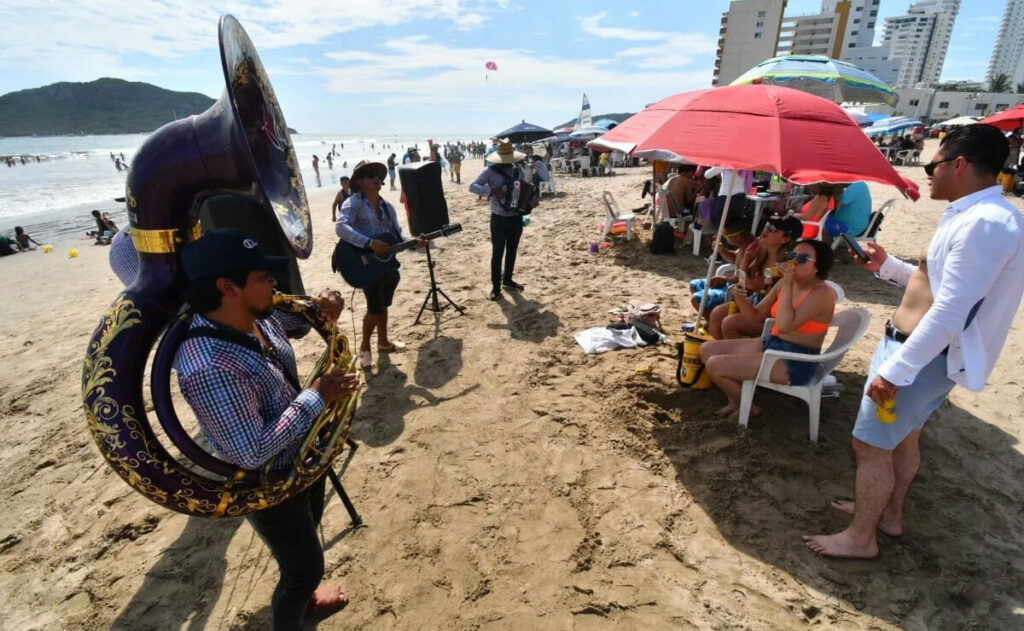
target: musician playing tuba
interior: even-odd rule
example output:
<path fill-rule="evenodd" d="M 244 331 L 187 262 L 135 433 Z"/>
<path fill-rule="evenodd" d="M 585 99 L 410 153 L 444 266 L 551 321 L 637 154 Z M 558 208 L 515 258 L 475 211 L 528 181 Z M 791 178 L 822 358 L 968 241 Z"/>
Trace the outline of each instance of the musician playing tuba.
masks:
<path fill-rule="evenodd" d="M 205 437 L 219 458 L 247 470 L 262 470 L 270 462 L 270 470 L 287 471 L 317 416 L 331 403 L 352 394 L 358 386 L 357 377 L 341 370 L 325 373 L 304 390 L 299 385 L 294 352 L 286 336 L 298 323 L 274 308 L 275 273 L 284 273 L 288 258 L 262 255 L 257 242 L 235 227 L 212 230 L 184 248 L 181 259 L 187 281 L 186 298 L 196 313 L 175 359 L 181 393 L 193 409 Z M 336 586 L 318 587 L 324 574 L 324 558 L 317 531 L 324 508 L 325 486 L 323 478 L 279 504 L 247 516 L 249 521 L 270 549 L 279 566 L 280 577 L 272 599 L 274 629 L 298 629 L 306 612 L 329 613 L 347 604 L 346 590 Z M 336 320 L 345 303 L 337 291 L 324 291 L 317 298 L 326 319 Z"/>

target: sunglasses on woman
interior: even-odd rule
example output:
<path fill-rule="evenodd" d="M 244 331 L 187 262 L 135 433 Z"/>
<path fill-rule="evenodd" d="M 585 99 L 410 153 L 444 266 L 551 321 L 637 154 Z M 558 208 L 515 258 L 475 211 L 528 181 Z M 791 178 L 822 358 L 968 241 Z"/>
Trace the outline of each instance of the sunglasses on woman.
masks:
<path fill-rule="evenodd" d="M 797 265 L 805 264 L 808 262 L 814 262 L 816 259 L 805 253 L 801 253 L 790 251 L 784 256 L 784 260 L 788 261 L 792 261 Z"/>

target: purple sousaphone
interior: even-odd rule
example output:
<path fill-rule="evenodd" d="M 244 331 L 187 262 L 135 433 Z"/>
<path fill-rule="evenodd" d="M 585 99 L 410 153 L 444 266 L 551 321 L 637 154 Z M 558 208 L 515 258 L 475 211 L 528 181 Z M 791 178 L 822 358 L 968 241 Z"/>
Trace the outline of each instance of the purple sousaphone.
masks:
<path fill-rule="evenodd" d="M 191 317 L 180 297 L 186 281 L 180 263 L 181 247 L 200 236 L 201 228 L 239 226 L 257 239 L 266 253 L 290 257 L 290 272 L 280 285 L 287 293 L 303 293 L 296 258 L 308 258 L 313 246 L 309 208 L 298 164 L 285 120 L 261 62 L 247 34 L 236 19 L 226 14 L 219 21 L 220 52 L 227 90 L 206 112 L 167 124 L 150 135 L 132 161 L 125 191 L 132 236 L 141 263 L 136 280 L 110 305 L 88 345 L 83 372 L 83 401 L 89 428 L 104 458 L 131 487 L 162 506 L 190 515 L 212 517 L 244 515 L 281 502 L 322 476 L 336 452 L 320 455 L 310 466 L 298 466 L 285 477 L 265 471 L 245 471 L 218 459 L 194 442 L 175 414 L 170 395 L 170 368 Z M 145 368 L 150 351 L 162 335 L 153 363 L 151 386 L 155 411 L 164 433 L 181 453 L 178 458 L 166 450 L 148 419 L 143 394 Z M 343 426 L 343 446 L 351 413 Z M 328 428 L 337 439 L 339 427 Z"/>

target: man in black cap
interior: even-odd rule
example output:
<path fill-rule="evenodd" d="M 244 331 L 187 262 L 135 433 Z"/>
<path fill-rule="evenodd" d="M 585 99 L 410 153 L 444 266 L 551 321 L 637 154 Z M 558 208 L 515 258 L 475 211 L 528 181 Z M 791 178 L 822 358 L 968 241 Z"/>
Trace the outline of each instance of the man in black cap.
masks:
<path fill-rule="evenodd" d="M 185 297 L 196 313 L 175 361 L 181 392 L 194 411 L 205 438 L 219 458 L 247 470 L 259 470 L 269 463 L 272 470 L 288 469 L 314 421 L 326 405 L 351 394 L 357 387 L 357 377 L 339 370 L 322 376 L 305 389 L 299 385 L 294 352 L 287 338 L 285 319 L 274 311 L 273 294 L 277 283 L 272 273 L 285 271 L 288 258 L 262 255 L 256 242 L 237 228 L 223 228 L 209 232 L 183 249 L 182 262 L 188 281 Z M 299 629 L 306 613 L 326 614 L 341 609 L 349 600 L 344 589 L 336 586 L 318 587 L 324 574 L 324 558 L 317 531 L 323 511 L 325 486 L 323 477 L 302 492 L 277 505 L 247 517 L 268 546 L 279 565 L 280 577 L 272 599 L 274 629 Z M 337 291 L 324 291 L 317 297 L 327 318 L 337 319 L 344 302 Z"/>

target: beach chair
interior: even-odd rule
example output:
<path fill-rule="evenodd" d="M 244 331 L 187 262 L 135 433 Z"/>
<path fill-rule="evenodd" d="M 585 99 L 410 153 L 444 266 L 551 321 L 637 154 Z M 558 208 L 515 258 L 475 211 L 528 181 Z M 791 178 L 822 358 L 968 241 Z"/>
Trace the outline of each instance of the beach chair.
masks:
<path fill-rule="evenodd" d="M 833 281 L 829 280 L 824 280 L 825 284 L 832 290 L 835 296 L 835 303 L 838 304 L 843 300 L 845 296 L 845 292 L 841 286 L 837 283 Z"/>
<path fill-rule="evenodd" d="M 846 352 L 862 337 L 870 322 L 870 315 L 865 309 L 853 308 L 835 314 L 830 325 L 838 329 L 830 346 L 819 355 L 811 355 L 773 350 L 765 350 L 757 376 L 752 380 L 743 381 L 739 414 L 739 425 L 746 429 L 756 387 L 761 387 L 799 398 L 807 402 L 809 410 L 809 439 L 817 443 L 823 382 L 828 374 L 838 366 Z M 802 386 L 777 384 L 770 381 L 771 370 L 775 363 L 783 358 L 819 364 L 810 383 Z M 774 323 L 773 317 L 765 321 L 762 337 L 768 336 Z"/>
<path fill-rule="evenodd" d="M 831 216 L 834 210 L 829 210 L 817 221 L 808 221 L 802 220 L 801 222 L 805 227 L 810 226 L 814 226 L 817 228 L 817 232 L 813 239 L 821 241 L 824 241 L 825 228 L 825 224 Z"/>
<path fill-rule="evenodd" d="M 861 234 L 857 235 L 846 235 L 856 240 L 858 243 L 869 242 L 874 242 L 879 231 L 886 214 L 891 206 L 896 203 L 897 199 L 889 199 L 880 206 L 878 210 L 872 212 L 867 226 Z M 833 250 L 839 250 L 844 244 L 843 239 L 835 238 L 832 244 Z"/>
<path fill-rule="evenodd" d="M 591 160 L 589 156 L 583 156 L 579 158 L 579 171 L 578 173 L 579 177 L 589 177 L 591 174 L 590 160 Z"/>
<path fill-rule="evenodd" d="M 602 241 L 609 237 L 613 224 L 621 221 L 626 223 L 626 238 L 629 242 L 632 237 L 632 225 L 635 215 L 630 213 L 622 213 L 617 203 L 612 194 L 608 191 L 603 191 L 602 198 L 606 213 L 603 230 L 601 238 Z"/>
<path fill-rule="evenodd" d="M 913 150 L 908 149 L 898 151 L 893 161 L 893 164 L 902 165 L 907 165 L 913 153 Z"/>
<path fill-rule="evenodd" d="M 557 187 L 554 175 L 554 170 L 549 168 L 549 179 L 546 181 L 540 181 L 538 187 L 538 195 L 543 196 L 546 192 L 551 194 L 557 196 Z"/>

